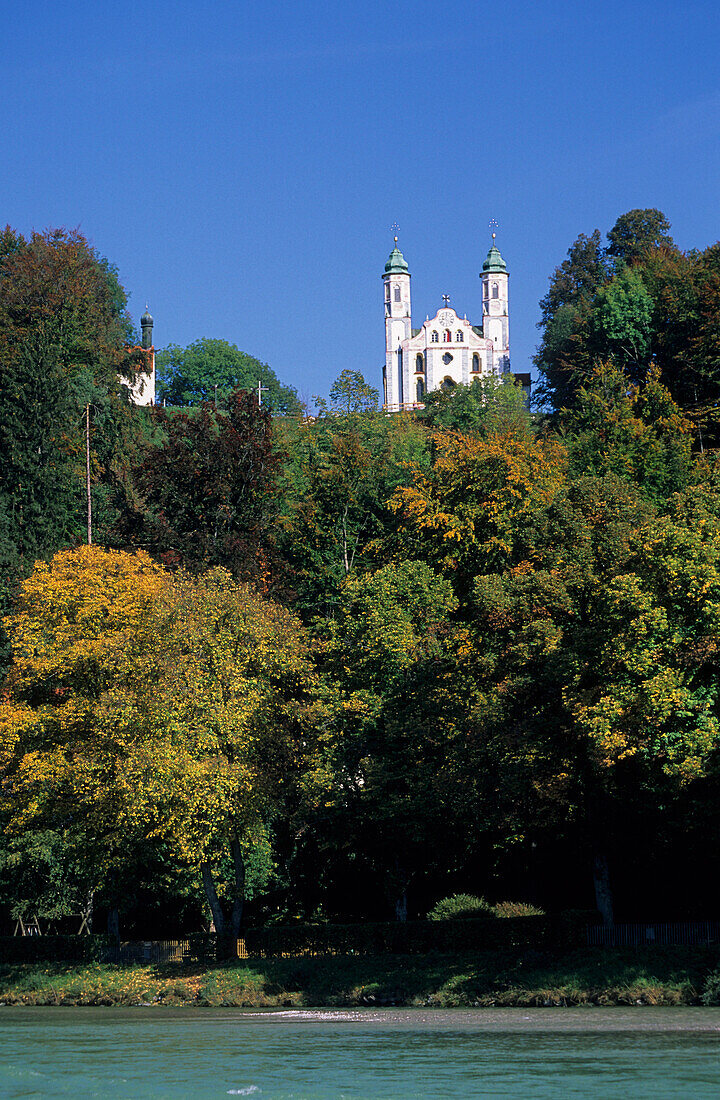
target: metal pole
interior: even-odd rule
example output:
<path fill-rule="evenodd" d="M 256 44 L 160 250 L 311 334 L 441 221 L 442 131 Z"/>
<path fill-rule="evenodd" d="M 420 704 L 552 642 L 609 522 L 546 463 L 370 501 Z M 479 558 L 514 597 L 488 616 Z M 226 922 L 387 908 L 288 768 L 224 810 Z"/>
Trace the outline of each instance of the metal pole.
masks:
<path fill-rule="evenodd" d="M 85 411 L 86 415 L 86 482 L 87 504 L 87 541 L 88 545 L 92 545 L 92 508 L 91 491 L 90 468 L 90 406 L 87 402 Z"/>

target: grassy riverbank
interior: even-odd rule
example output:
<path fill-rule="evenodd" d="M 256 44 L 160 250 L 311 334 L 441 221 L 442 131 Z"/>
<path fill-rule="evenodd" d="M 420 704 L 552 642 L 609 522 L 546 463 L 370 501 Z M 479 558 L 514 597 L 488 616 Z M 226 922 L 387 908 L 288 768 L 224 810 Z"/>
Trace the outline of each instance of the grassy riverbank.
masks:
<path fill-rule="evenodd" d="M 508 1006 L 525 1007 L 555 1005 L 690 1005 L 710 1002 L 707 995 L 719 985 L 712 977 L 720 967 L 720 950 L 709 948 L 652 948 L 635 950 L 586 949 L 561 956 L 537 953 L 513 954 L 488 953 L 464 955 L 304 958 L 255 960 L 212 966 L 78 964 L 0 964 L 0 1003 L 7 1005 L 176 1005 L 253 1007 L 370 1006 Z"/>

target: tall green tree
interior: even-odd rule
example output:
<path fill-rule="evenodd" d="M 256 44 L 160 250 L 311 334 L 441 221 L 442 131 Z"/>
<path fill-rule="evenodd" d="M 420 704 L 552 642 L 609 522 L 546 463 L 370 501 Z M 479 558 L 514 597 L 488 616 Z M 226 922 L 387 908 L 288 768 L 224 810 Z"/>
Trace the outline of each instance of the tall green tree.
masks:
<path fill-rule="evenodd" d="M 630 264 L 642 258 L 648 251 L 658 249 L 675 250 L 675 245 L 670 233 L 670 223 L 662 212 L 654 208 L 634 209 L 620 216 L 607 235 L 608 245 L 606 251 L 607 256 L 617 263 Z"/>
<path fill-rule="evenodd" d="M 264 389 L 262 400 L 273 412 L 281 414 L 297 414 L 300 410 L 300 403 L 295 389 L 281 383 L 271 368 L 225 340 L 202 338 L 183 348 L 172 344 L 157 354 L 156 361 L 158 400 L 174 406 L 195 406 L 208 401 L 224 409 L 233 391 L 240 389 L 257 392 L 259 381 Z"/>
<path fill-rule="evenodd" d="M 586 314 L 597 291 L 607 279 L 607 267 L 600 231 L 596 229 L 589 237 L 582 233 L 569 249 L 567 258 L 554 270 L 547 293 L 540 303 L 541 319 L 538 325 L 542 332 L 541 342 L 534 360 L 541 376 L 538 393 L 557 410 L 571 403 L 576 389 L 574 366 L 579 343 L 582 347 L 582 333 Z"/>
<path fill-rule="evenodd" d="M 298 607 L 312 615 L 331 615 L 344 580 L 352 572 L 376 567 L 383 542 L 398 525 L 388 503 L 397 487 L 408 482 L 413 466 L 423 467 L 429 460 L 429 442 L 426 431 L 414 416 L 401 415 L 389 417 L 376 410 L 329 413 L 298 423 L 285 442 L 289 458 L 286 466 L 281 545 L 284 556 L 291 565 L 295 579 Z"/>
<path fill-rule="evenodd" d="M 333 383 L 330 392 L 330 407 L 335 412 L 347 415 L 377 409 L 379 398 L 378 390 L 370 386 L 359 371 L 344 370 Z"/>
<path fill-rule="evenodd" d="M 122 455 L 133 440 L 127 405 L 121 400 L 119 378 L 131 378 L 144 364 L 141 354 L 126 346 L 132 332 L 124 293 L 114 270 L 79 233 L 60 229 L 32 235 L 28 241 L 7 227 L 0 241 L 0 444 L 4 458 L 0 476 L 0 568 L 6 577 L 29 568 L 34 560 L 82 536 L 83 510 L 84 436 L 81 423 L 84 406 L 89 402 L 103 429 L 93 440 L 93 477 L 108 502 L 122 496 Z"/>
<path fill-rule="evenodd" d="M 555 412 L 574 407 L 578 401 L 578 394 L 599 361 L 610 359 L 626 371 L 631 382 L 644 381 L 660 341 L 657 335 L 667 328 L 669 319 L 658 298 L 656 282 L 663 266 L 669 268 L 679 255 L 669 234 L 669 223 L 661 212 L 653 209 L 635 209 L 621 216 L 607 235 L 609 244 L 604 249 L 598 229 L 589 237 L 581 235 L 568 251 L 568 257 L 552 274 L 548 292 L 541 302 L 541 341 L 534 360 L 541 376 L 537 392 Z M 645 278 L 645 267 L 649 263 L 654 270 L 656 280 Z"/>

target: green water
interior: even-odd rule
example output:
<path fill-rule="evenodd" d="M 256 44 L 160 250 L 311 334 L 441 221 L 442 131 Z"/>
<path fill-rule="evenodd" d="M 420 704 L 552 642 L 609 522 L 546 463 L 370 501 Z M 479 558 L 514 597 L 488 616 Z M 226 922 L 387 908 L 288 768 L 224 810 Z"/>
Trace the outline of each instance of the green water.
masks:
<path fill-rule="evenodd" d="M 247 1096 L 257 1100 L 399 1100 L 484 1097 L 521 1098 L 638 1098 L 700 1100 L 720 1097 L 720 1009 L 405 1010 L 253 1012 L 243 1010 L 2 1008 L 0 1012 L 0 1097 L 91 1097 L 166 1098 Z"/>

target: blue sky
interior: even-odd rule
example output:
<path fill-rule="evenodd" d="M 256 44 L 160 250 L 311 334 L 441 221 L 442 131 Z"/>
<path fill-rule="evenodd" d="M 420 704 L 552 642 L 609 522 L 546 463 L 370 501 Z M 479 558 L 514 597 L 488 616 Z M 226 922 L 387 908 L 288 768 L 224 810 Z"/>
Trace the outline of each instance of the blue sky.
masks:
<path fill-rule="evenodd" d="M 478 0 L 369 0 L 354 4 L 267 0 L 196 3 L 0 0 L 3 34 L 0 53 L 3 153 L 0 175 L 0 220 L 24 232 L 55 225 L 78 226 L 119 269 L 136 320 L 149 300 L 158 346 L 218 336 L 267 362 L 303 395 L 325 394 L 341 369 L 357 369 L 379 387 L 384 351 L 381 276 L 395 220 L 411 272 L 415 324 L 437 309 L 445 292 L 461 314 L 479 318 L 481 264 L 489 246 L 488 220 L 500 222 L 498 241 L 511 273 L 511 348 L 514 370 L 527 370 L 537 339 L 538 304 L 552 271 L 578 233 L 609 229 L 621 212 L 652 205 L 665 211 L 681 248 L 705 247 L 720 238 L 720 6 L 710 3 Z"/>

